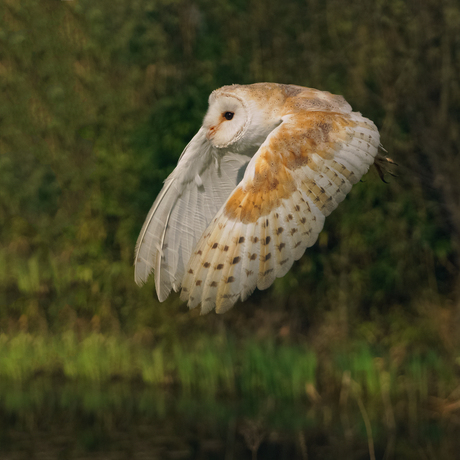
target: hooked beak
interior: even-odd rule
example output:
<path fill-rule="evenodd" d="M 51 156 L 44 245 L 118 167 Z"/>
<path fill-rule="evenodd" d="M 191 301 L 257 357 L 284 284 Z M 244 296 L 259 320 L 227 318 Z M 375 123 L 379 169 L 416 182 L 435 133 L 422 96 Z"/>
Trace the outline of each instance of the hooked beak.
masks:
<path fill-rule="evenodd" d="M 206 138 L 209 140 L 210 140 L 214 137 L 216 129 L 216 126 L 213 126 L 209 128 L 206 134 Z"/>

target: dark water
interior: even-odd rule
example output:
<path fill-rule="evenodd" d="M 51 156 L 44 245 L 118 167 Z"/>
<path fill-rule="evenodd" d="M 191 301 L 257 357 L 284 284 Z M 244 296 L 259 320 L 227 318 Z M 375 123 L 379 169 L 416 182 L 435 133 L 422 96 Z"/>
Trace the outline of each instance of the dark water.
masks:
<path fill-rule="evenodd" d="M 309 459 L 370 459 L 375 454 L 375 459 L 460 459 L 459 421 L 454 413 L 447 416 L 422 408 L 410 414 L 411 409 L 394 407 L 396 418 L 389 423 L 389 414 L 369 404 L 360 405 L 352 401 L 341 407 L 337 401 L 329 404 L 319 401 L 315 404 L 308 400 L 294 402 L 263 398 L 232 400 L 221 398 L 193 397 L 131 384 L 114 383 L 102 386 L 54 382 L 44 379 L 21 385 L 0 382 L 0 459 L 199 459 L 203 460 L 270 459 L 302 460 Z"/>

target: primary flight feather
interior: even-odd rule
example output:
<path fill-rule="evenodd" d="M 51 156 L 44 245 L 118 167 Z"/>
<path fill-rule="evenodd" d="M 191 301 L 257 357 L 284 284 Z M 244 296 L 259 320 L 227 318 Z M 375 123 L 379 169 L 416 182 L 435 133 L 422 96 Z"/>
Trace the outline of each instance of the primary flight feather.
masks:
<path fill-rule="evenodd" d="M 283 277 L 291 267 L 316 240 L 326 218 L 374 163 L 380 143 L 378 130 L 373 122 L 353 110 L 343 97 L 304 87 L 271 83 L 258 83 L 251 85 L 231 85 L 213 91 L 209 98 L 209 107 L 201 128 L 184 150 L 175 169 L 166 180 L 162 190 L 152 206 L 139 236 L 135 253 L 135 281 L 142 285 L 154 271 L 156 291 L 160 301 L 165 300 L 172 290 L 181 290 L 181 298 L 192 308 L 201 304 L 201 312 L 206 313 L 214 309 L 219 313 L 227 311 L 238 299 L 245 300 L 256 288 L 267 289 L 277 277 Z"/>

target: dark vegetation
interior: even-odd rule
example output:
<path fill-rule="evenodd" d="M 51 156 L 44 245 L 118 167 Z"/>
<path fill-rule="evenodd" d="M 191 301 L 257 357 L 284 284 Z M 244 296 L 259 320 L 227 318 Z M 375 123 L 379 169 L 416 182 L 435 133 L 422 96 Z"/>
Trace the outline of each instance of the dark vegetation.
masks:
<path fill-rule="evenodd" d="M 333 458 L 393 458 L 454 458 L 458 456 L 460 333 L 460 6 L 457 0 L 327 0 L 197 0 L 86 0 L 58 1 L 4 0 L 0 6 L 0 389 L 0 442 L 2 451 L 24 450 L 23 435 L 38 444 L 30 450 L 58 452 L 66 442 L 76 459 L 82 450 L 98 450 L 117 449 L 110 439 L 124 443 L 127 458 L 150 447 L 152 458 L 165 458 L 164 442 L 171 442 L 171 458 L 205 458 L 205 439 L 215 439 L 227 458 L 269 457 L 308 458 Z M 285 277 L 222 316 L 188 311 L 175 294 L 159 305 L 151 282 L 139 289 L 133 281 L 133 249 L 141 225 L 166 176 L 173 169 L 182 150 L 200 126 L 211 90 L 226 84 L 260 81 L 300 84 L 344 95 L 354 108 L 376 122 L 389 155 L 398 163 L 397 177 L 384 184 L 373 169 L 327 220 L 319 240 Z M 196 409 L 172 411 L 145 384 L 186 398 Z M 244 398 L 255 398 L 261 409 L 233 413 Z M 196 424 L 204 410 L 222 418 L 223 423 Z M 287 445 L 275 423 L 296 433 Z M 149 416 L 158 419 L 154 428 L 143 426 Z M 78 426 L 78 442 L 70 433 Z"/>
<path fill-rule="evenodd" d="M 456 0 L 326 1 L 224 0 L 86 1 L 4 1 L 1 7 L 0 53 L 0 345 L 12 354 L 14 340 L 35 340 L 52 353 L 54 341 L 71 334 L 77 348 L 89 337 L 118 341 L 120 347 L 131 346 L 173 354 L 192 345 L 198 350 L 219 337 L 229 337 L 241 348 L 266 341 L 281 347 L 308 347 L 320 362 L 334 362 L 336 350 L 366 349 L 369 357 L 387 359 L 389 369 L 405 369 L 415 358 L 427 363 L 434 354 L 457 384 L 460 340 L 459 277 L 460 253 L 460 6 Z M 133 249 L 140 227 L 167 174 L 173 169 L 183 148 L 201 124 L 210 92 L 223 84 L 271 81 L 309 86 L 344 95 L 354 108 L 376 122 L 389 155 L 399 164 L 397 178 L 383 184 L 373 169 L 329 218 L 317 244 L 270 290 L 257 293 L 222 317 L 189 312 L 175 294 L 159 305 L 151 281 L 140 290 L 133 281 Z"/>

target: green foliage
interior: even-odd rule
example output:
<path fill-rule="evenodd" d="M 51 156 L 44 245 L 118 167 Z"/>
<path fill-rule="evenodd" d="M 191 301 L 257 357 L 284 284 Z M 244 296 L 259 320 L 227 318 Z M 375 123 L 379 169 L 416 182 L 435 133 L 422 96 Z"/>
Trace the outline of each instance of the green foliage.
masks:
<path fill-rule="evenodd" d="M 203 395 L 210 398 L 220 396 L 269 397 L 294 401 L 308 399 L 317 403 L 319 399 L 318 388 L 323 398 L 334 398 L 338 391 L 362 395 L 371 406 L 380 407 L 382 395 L 395 401 L 412 400 L 425 404 L 431 396 L 446 400 L 459 383 L 454 371 L 454 360 L 433 350 L 427 352 L 413 351 L 401 357 L 385 351 L 379 352 L 362 342 L 355 342 L 344 348 L 320 355 L 309 347 L 278 343 L 268 340 L 224 340 L 222 336 L 209 336 L 197 341 L 193 345 L 177 342 L 170 347 L 161 344 L 153 348 L 123 336 L 92 333 L 79 338 L 72 331 L 50 336 L 21 333 L 11 336 L 0 334 L 0 381 L 25 384 L 40 375 L 48 377 L 59 376 L 67 381 L 102 385 L 118 380 L 127 382 L 134 381 L 161 388 L 176 387 L 184 397 Z"/>
<path fill-rule="evenodd" d="M 239 334 L 289 332 L 295 342 L 298 333 L 315 336 L 317 330 L 327 329 L 330 311 L 335 316 L 338 341 L 363 320 L 374 321 L 375 338 L 391 327 L 385 315 L 392 309 L 405 309 L 409 318 L 432 317 L 418 306 L 427 302 L 444 309 L 447 299 L 455 298 L 460 245 L 456 144 L 459 140 L 458 27 L 459 6 L 452 0 L 437 4 L 412 0 L 370 3 L 358 0 L 344 2 L 209 1 L 155 0 L 146 2 L 119 0 L 57 2 L 9 1 L 4 2 L 0 30 L 0 265 L 0 331 L 129 333 L 151 344 L 170 343 L 193 332 L 216 332 L 222 325 L 217 320 L 190 315 L 174 295 L 162 306 L 156 300 L 152 282 L 140 289 L 133 283 L 132 256 L 136 238 L 148 209 L 188 141 L 200 125 L 210 91 L 224 84 L 274 81 L 311 86 L 341 94 L 381 128 L 383 145 L 400 165 L 399 176 L 386 185 L 372 171 L 329 218 L 317 244 L 268 293 L 256 293 L 246 305 L 226 314 L 226 324 Z M 159 362 L 145 371 L 145 380 L 158 382 L 168 365 Z M 429 332 L 456 342 L 456 328 L 444 336 L 438 323 Z M 255 318 L 254 307 L 261 306 L 265 313 L 264 331 Z M 313 361 L 307 361 L 300 381 L 314 369 Z M 420 320 L 419 338 L 430 327 Z M 222 375 L 208 385 L 214 387 L 227 378 Z M 257 372 L 264 374 L 267 363 L 259 362 Z M 279 356 L 274 358 L 292 363 L 293 356 Z"/>

